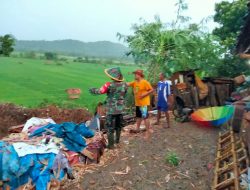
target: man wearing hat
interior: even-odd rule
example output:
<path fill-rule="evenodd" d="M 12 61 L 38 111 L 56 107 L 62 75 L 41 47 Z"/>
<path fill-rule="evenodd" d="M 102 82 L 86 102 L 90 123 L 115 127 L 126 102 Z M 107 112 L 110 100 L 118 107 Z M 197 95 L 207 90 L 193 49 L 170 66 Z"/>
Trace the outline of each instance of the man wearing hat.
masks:
<path fill-rule="evenodd" d="M 140 130 L 140 126 L 143 119 L 144 121 L 147 131 L 146 135 L 146 139 L 149 135 L 150 127 L 150 123 L 148 119 L 148 107 L 150 104 L 150 94 L 154 92 L 154 90 L 148 81 L 144 79 L 144 77 L 143 70 L 137 70 L 133 72 L 133 73 L 135 77 L 135 81 L 129 83 L 127 84 L 133 88 L 136 110 L 136 117 L 137 119 L 135 132 L 139 132 Z"/>
<path fill-rule="evenodd" d="M 106 82 L 100 89 L 96 88 L 92 88 L 89 90 L 91 94 L 99 95 L 102 94 L 107 94 L 106 105 L 106 126 L 108 130 L 108 148 L 110 149 L 114 148 L 114 143 L 118 144 L 120 140 L 120 136 L 121 132 L 123 116 L 122 115 L 125 105 L 125 96 L 127 92 L 128 87 L 126 83 L 122 81 L 124 81 L 124 79 L 119 67 L 114 68 L 106 69 L 104 70 L 105 74 L 112 79 L 112 82 Z M 114 131 L 116 134 L 115 138 L 114 136 Z"/>

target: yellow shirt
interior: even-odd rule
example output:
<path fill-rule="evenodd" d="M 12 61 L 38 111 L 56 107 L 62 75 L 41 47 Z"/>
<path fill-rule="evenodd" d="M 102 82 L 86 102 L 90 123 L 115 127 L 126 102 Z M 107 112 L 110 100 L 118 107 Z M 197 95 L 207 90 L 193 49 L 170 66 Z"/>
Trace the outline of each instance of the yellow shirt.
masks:
<path fill-rule="evenodd" d="M 150 97 L 149 95 L 141 99 L 140 100 L 140 96 L 144 94 L 153 89 L 149 82 L 147 80 L 143 79 L 142 80 L 138 82 L 139 81 L 134 81 L 129 83 L 129 87 L 130 86 L 133 88 L 135 100 L 135 105 L 138 106 L 149 106 L 150 104 Z"/>

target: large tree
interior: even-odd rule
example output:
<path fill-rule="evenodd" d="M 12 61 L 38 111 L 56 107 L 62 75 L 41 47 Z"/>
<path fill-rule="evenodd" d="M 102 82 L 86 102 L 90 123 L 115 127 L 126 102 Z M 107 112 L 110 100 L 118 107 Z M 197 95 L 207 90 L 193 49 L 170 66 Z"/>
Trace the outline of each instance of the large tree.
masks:
<path fill-rule="evenodd" d="M 231 2 L 225 1 L 220 2 L 215 5 L 215 10 L 214 21 L 218 23 L 220 25 L 214 29 L 213 34 L 217 35 L 220 39 L 222 44 L 232 52 L 236 43 L 236 39 L 239 33 L 240 29 L 244 22 L 244 19 L 243 19 L 247 12 L 247 6 L 248 0 L 236 0 Z"/>
<path fill-rule="evenodd" d="M 149 78 L 152 82 L 155 82 L 158 73 L 163 70 L 170 74 L 178 70 L 201 69 L 206 75 L 215 75 L 214 68 L 221 60 L 222 49 L 220 47 L 213 35 L 202 32 L 198 25 L 193 24 L 185 28 L 176 28 L 168 27 L 161 22 L 158 17 L 154 22 L 148 23 L 144 21 L 141 23 L 133 26 L 134 33 L 128 36 L 118 35 L 128 43 L 130 51 L 128 54 L 130 54 L 139 62 L 148 64 Z"/>
<path fill-rule="evenodd" d="M 182 16 L 182 12 L 188 8 L 184 0 L 178 0 L 177 7 L 177 19 L 170 23 L 162 23 L 158 17 L 156 17 L 154 22 L 147 22 L 142 20 L 139 24 L 135 24 L 132 28 L 134 32 L 132 35 L 126 36 L 118 34 L 119 37 L 125 40 L 129 47 L 130 51 L 128 54 L 133 56 L 136 62 L 142 63 L 146 63 L 151 81 L 155 80 L 156 73 L 163 70 L 170 74 L 178 70 L 199 69 L 202 71 L 204 75 L 233 77 L 248 70 L 248 65 L 232 54 L 234 45 L 236 40 L 237 34 L 243 21 L 242 18 L 246 10 L 246 0 L 240 0 L 230 3 L 224 1 L 216 5 L 216 13 L 213 19 L 221 25 L 213 31 L 213 34 L 206 32 L 203 29 L 205 23 L 195 24 L 190 24 L 188 17 Z M 238 64 L 236 66 L 232 64 L 232 63 Z"/>
<path fill-rule="evenodd" d="M 247 13 L 247 6 L 248 0 L 236 0 L 231 2 L 227 1 L 223 1 L 215 5 L 215 10 L 214 21 L 220 25 L 213 30 L 213 34 L 219 37 L 220 44 L 224 47 L 226 51 L 223 55 L 223 59 L 222 64 L 217 65 L 218 74 L 221 76 L 234 77 L 238 75 L 243 73 L 245 74 L 249 74 L 249 65 L 245 60 L 241 60 L 239 57 L 234 54 L 236 42 L 241 28 L 244 24 L 244 17 Z"/>
<path fill-rule="evenodd" d="M 15 38 L 11 35 L 9 34 L 7 34 L 3 36 L 0 36 L 0 55 L 3 54 L 5 56 L 9 56 L 11 52 L 15 51 L 14 50 L 13 45 L 14 47 L 15 42 Z"/>

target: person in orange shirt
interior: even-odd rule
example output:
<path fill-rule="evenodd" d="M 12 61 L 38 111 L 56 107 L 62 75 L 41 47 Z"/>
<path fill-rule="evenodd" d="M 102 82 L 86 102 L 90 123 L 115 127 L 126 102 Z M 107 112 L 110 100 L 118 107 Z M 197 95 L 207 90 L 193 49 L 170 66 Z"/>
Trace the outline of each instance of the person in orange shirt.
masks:
<path fill-rule="evenodd" d="M 148 81 L 144 79 L 144 77 L 143 70 L 137 70 L 132 73 L 135 75 L 135 81 L 128 83 L 129 86 L 133 88 L 134 96 L 135 100 L 136 112 L 136 128 L 135 132 L 139 132 L 140 131 L 140 127 L 142 120 L 144 121 L 146 128 L 147 132 L 146 137 L 150 136 L 149 135 L 149 132 L 152 132 L 152 129 L 150 129 L 150 123 L 148 119 L 148 107 L 150 104 L 150 94 L 154 92 L 154 90 Z"/>

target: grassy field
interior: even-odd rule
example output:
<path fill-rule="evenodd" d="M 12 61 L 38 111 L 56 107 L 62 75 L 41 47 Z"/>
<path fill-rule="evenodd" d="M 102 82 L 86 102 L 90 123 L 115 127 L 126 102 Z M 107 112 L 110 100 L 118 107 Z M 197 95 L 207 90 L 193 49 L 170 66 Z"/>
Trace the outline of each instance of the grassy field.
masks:
<path fill-rule="evenodd" d="M 104 100 L 105 95 L 97 96 L 93 96 L 89 94 L 88 89 L 91 87 L 100 87 L 104 82 L 109 81 L 109 78 L 105 75 L 103 71 L 105 68 L 112 67 L 112 65 L 106 65 L 86 63 L 64 62 L 57 63 L 52 61 L 50 62 L 43 60 L 16 58 L 12 58 L 0 57 L 0 103 L 9 102 L 28 107 L 37 107 L 43 104 L 55 103 L 60 106 L 73 107 L 86 107 L 92 111 L 98 102 Z M 65 91 L 68 88 L 80 88 L 82 91 L 81 97 L 76 100 L 69 100 Z M 127 81 L 133 80 L 133 76 L 129 73 L 137 68 L 132 65 L 130 66 L 120 66 L 124 76 Z"/>

